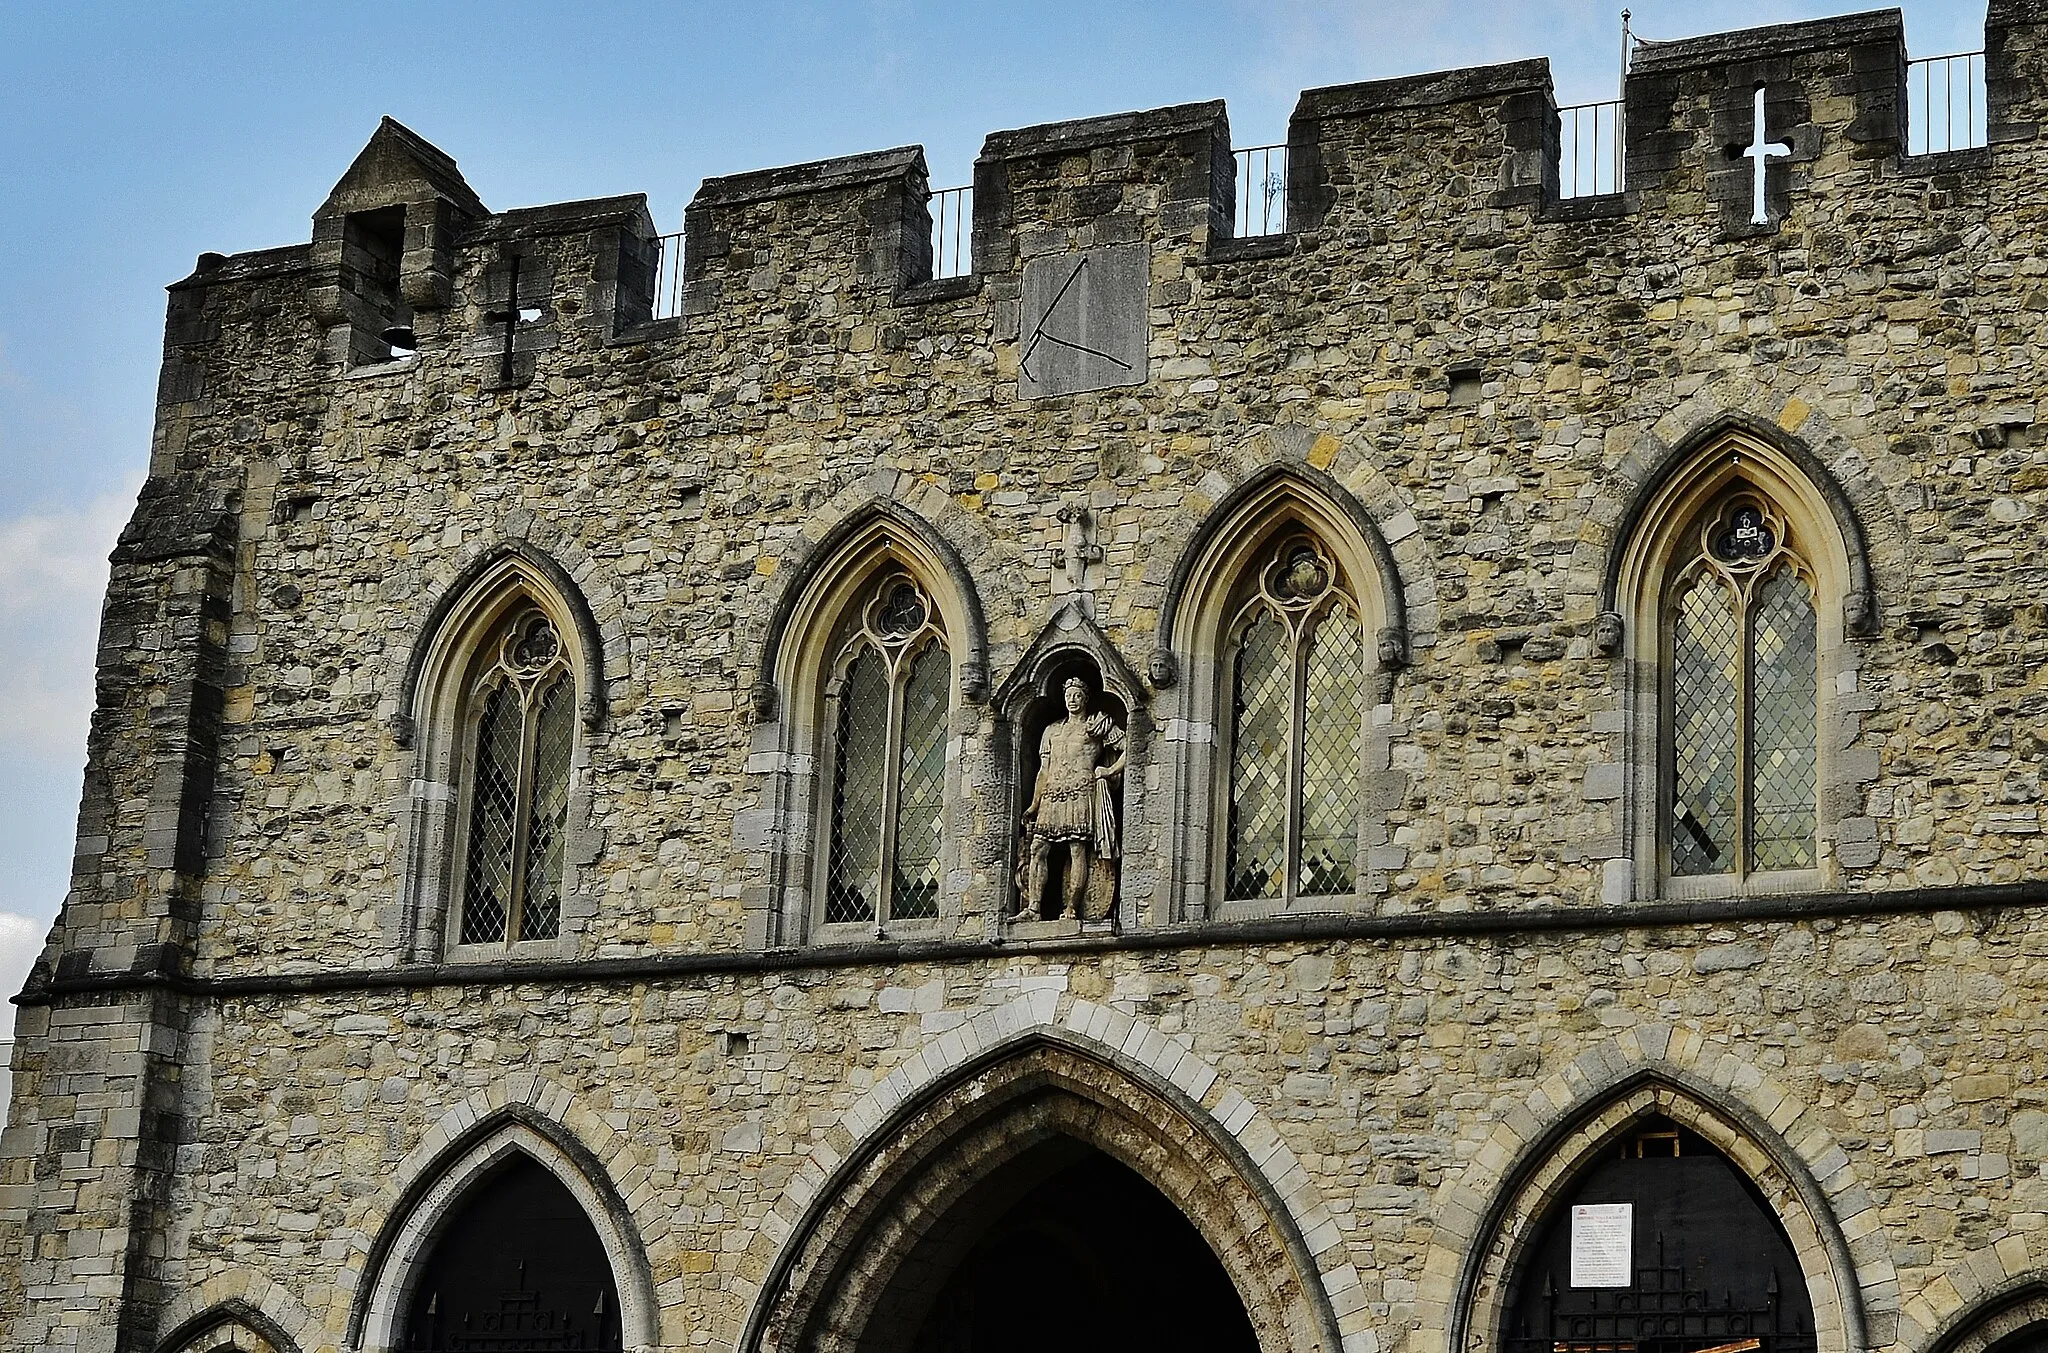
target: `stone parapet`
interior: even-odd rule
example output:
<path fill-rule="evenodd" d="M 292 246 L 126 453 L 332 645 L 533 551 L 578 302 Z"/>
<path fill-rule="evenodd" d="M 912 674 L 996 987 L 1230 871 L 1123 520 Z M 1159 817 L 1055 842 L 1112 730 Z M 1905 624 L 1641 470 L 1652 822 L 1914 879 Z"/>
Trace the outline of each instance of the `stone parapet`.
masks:
<path fill-rule="evenodd" d="M 996 132 L 987 138 L 975 165 L 975 271 L 1006 274 L 1021 261 L 1069 250 L 1142 241 L 1199 250 L 1229 234 L 1236 184 L 1224 104 L 1207 102 Z"/>
<path fill-rule="evenodd" d="M 1878 186 L 1885 158 L 1897 158 L 1902 146 L 1906 53 L 1902 18 L 1896 9 L 1640 46 L 1628 75 L 1626 101 L 1627 186 L 1645 195 L 1641 210 L 1648 216 L 1691 215 L 1704 206 L 1718 215 L 1723 234 L 1734 237 L 1776 230 L 1799 198 L 1869 193 Z M 1762 90 L 1766 154 L 1765 221 L 1754 219 L 1755 157 L 1747 152 L 1757 140 L 1756 96 Z"/>
<path fill-rule="evenodd" d="M 1513 202 L 1539 205 L 1556 191 L 1558 150 L 1549 62 L 1537 59 L 1309 90 L 1298 101 L 1289 125 L 1289 220 L 1308 231 L 1329 223 L 1338 228 L 1370 229 L 1392 197 L 1433 202 L 1423 218 L 1442 221 L 1440 210 L 1455 213 Z"/>
<path fill-rule="evenodd" d="M 2035 0 L 1990 0 L 1986 17 L 1985 62 L 1988 103 L 1988 142 L 1994 146 L 2012 146 L 2040 140 L 2048 123 L 2048 15 Z"/>
<path fill-rule="evenodd" d="M 777 304 L 798 272 L 821 265 L 857 290 L 878 289 L 887 296 L 931 276 L 927 173 L 921 148 L 908 147 L 707 180 L 685 213 L 685 312 L 698 314 L 715 305 Z"/>

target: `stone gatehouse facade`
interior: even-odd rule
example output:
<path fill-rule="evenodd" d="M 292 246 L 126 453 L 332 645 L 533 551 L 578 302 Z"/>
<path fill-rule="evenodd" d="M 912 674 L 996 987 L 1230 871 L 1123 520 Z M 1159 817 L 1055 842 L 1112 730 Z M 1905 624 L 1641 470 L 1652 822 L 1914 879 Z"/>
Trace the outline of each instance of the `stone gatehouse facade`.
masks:
<path fill-rule="evenodd" d="M 201 261 L 172 291 L 151 474 L 113 560 L 72 889 L 21 1003 L 0 1192 L 0 1316 L 6 1347 L 183 1352 L 518 1348 L 980 1350 L 1043 1342 L 1367 1353 L 1951 1353 L 2038 1346 L 2048 1315 L 2048 855 L 2041 824 L 2048 696 L 2048 438 L 2037 432 L 2048 295 L 2048 19 L 2023 0 L 1990 3 L 1988 147 L 1906 154 L 1903 26 L 1895 10 L 1640 48 L 1627 88 L 1624 191 L 1560 200 L 1556 105 L 1542 60 L 1307 92 L 1289 128 L 1285 234 L 1235 239 L 1233 155 L 1223 106 L 1203 104 L 993 134 L 975 167 L 971 272 L 934 280 L 922 152 L 893 151 L 708 181 L 688 209 L 680 315 L 656 318 L 660 244 L 640 197 L 489 212 L 442 152 L 387 121 L 314 217 L 311 244 Z"/>

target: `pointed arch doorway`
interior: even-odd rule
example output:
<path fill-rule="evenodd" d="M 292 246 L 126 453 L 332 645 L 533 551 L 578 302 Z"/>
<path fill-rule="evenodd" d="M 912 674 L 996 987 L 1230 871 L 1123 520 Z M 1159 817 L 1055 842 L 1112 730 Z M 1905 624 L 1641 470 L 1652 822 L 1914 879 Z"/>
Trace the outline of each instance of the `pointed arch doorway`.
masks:
<path fill-rule="evenodd" d="M 512 1349 L 621 1350 L 620 1302 L 605 1247 L 578 1200 L 558 1178 L 527 1155 L 514 1152 L 473 1189 L 439 1234 L 414 1286 L 399 1347 L 409 1353 L 466 1353 Z"/>
<path fill-rule="evenodd" d="M 925 1307 L 909 1353 L 1039 1353 L 1053 1347 L 1084 1353 L 1155 1346 L 1187 1353 L 1257 1353 L 1257 1340 L 1242 1302 L 1221 1263 L 1189 1221 L 1141 1176 L 1103 1151 L 1062 1136 L 1024 1153 L 956 1205 L 944 1238 L 927 1244 L 951 1249 L 951 1264 L 939 1253 L 906 1265 L 900 1283 L 945 1275 L 928 1304 L 911 1292 L 890 1292 L 882 1306 Z M 879 1321 L 858 1346 L 866 1353 L 881 1353 L 894 1321 Z"/>
<path fill-rule="evenodd" d="M 1161 1347 L 1205 1353 L 1337 1353 L 1342 1341 L 1314 1259 L 1282 1200 L 1241 1146 L 1197 1107 L 1083 1041 L 1039 1035 L 967 1067 L 878 1126 L 827 1180 L 775 1260 L 740 1347 L 748 1353 L 997 1353 Z"/>
<path fill-rule="evenodd" d="M 437 1150 L 400 1167 L 408 1182 L 394 1196 L 351 1303 L 347 1346 L 368 1353 L 480 1353 L 539 1348 L 604 1353 L 660 1347 L 659 1306 L 641 1228 L 598 1157 L 572 1131 L 522 1102 L 489 1110 Z"/>
<path fill-rule="evenodd" d="M 1511 1285 L 1502 1340 L 1504 1353 L 1552 1353 L 1561 1348 L 1597 1347 L 1605 1353 L 1815 1353 L 1813 1310 L 1796 1252 L 1761 1191 L 1727 1156 L 1693 1130 L 1655 1112 L 1639 1119 L 1604 1153 L 1583 1165 L 1541 1220 Z"/>

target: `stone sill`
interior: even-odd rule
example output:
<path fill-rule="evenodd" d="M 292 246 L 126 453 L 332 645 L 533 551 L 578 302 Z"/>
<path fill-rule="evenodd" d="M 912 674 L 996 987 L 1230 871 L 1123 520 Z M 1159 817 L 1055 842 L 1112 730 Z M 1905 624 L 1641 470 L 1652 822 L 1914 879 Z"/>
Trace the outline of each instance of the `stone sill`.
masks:
<path fill-rule="evenodd" d="M 1564 223 L 1621 218 L 1635 213 L 1638 209 L 1637 199 L 1632 193 L 1625 191 L 1605 194 L 1591 194 L 1568 198 L 1558 198 L 1546 204 L 1538 218 L 1547 223 Z"/>
<path fill-rule="evenodd" d="M 905 287 L 896 294 L 895 303 L 899 306 L 911 306 L 936 303 L 966 298 L 979 292 L 982 282 L 977 274 L 969 273 L 956 276 L 930 280 Z"/>
<path fill-rule="evenodd" d="M 1116 933 L 1115 921 L 1107 919 L 1101 921 L 1083 922 L 1070 917 L 1053 920 L 1012 920 L 1005 923 L 1005 930 L 1010 946 L 1025 946 L 1040 941 L 1077 939 L 1085 936 L 1107 936 Z"/>
<path fill-rule="evenodd" d="M 420 366 L 419 353 L 379 363 L 371 363 L 349 368 L 342 373 L 341 380 L 361 380 L 406 373 L 414 370 Z"/>
<path fill-rule="evenodd" d="M 1247 261 L 1283 257 L 1295 252 L 1298 237 L 1291 232 L 1272 235 L 1256 236 L 1215 241 L 1209 248 L 1205 262 L 1213 263 Z"/>
<path fill-rule="evenodd" d="M 683 317 L 678 315 L 620 327 L 605 340 L 605 347 L 619 347 L 661 342 L 682 337 L 683 331 Z"/>
<path fill-rule="evenodd" d="M 1027 954 L 1066 956 L 1127 951 L 1174 951 L 1289 943 L 1402 941 L 1484 936 L 1523 937 L 1541 934 L 1590 934 L 1768 921 L 1789 922 L 1991 909 L 2048 907 L 2048 879 L 2028 882 L 1854 893 L 1840 892 L 1486 911 L 1294 915 L 1247 921 L 1198 922 L 1118 933 L 1089 933 L 1030 941 L 965 940 L 871 941 L 760 951 L 699 952 L 602 959 L 537 959 L 270 974 L 252 973 L 197 977 L 170 970 L 173 955 L 134 971 L 90 973 L 61 963 L 58 975 L 15 996 L 17 1005 L 52 1005 L 74 994 L 92 1000 L 128 992 L 166 991 L 211 999 L 484 985 L 604 985 L 712 975 L 889 967 L 910 963 L 967 963 Z"/>
<path fill-rule="evenodd" d="M 1989 168 L 1993 162 L 1993 152 L 1989 145 L 1915 155 L 1900 155 L 1896 161 L 1897 171 L 1901 177 L 1929 177 L 1937 175 L 1973 172 Z"/>

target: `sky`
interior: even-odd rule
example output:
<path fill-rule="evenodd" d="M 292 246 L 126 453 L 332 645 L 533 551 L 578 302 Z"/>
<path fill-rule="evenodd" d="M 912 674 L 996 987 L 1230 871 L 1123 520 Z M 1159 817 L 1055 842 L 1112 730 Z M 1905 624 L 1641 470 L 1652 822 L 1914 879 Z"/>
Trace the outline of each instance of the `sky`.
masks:
<path fill-rule="evenodd" d="M 454 155 L 470 183 L 493 210 L 643 191 L 661 230 L 679 230 L 683 208 L 703 177 L 888 147 L 923 144 L 935 188 L 964 183 L 986 133 L 1043 122 L 1223 97 L 1238 146 L 1284 141 L 1288 114 L 1302 88 L 1547 55 L 1561 104 L 1616 97 L 1621 6 L 1601 0 L 900 0 L 456 4 L 216 3 L 0 0 L 0 988 L 17 990 L 66 890 L 92 691 L 92 654 L 108 556 L 146 467 L 167 284 L 187 274 L 201 251 L 234 252 L 307 240 L 312 212 L 386 113 Z M 1868 9 L 1820 0 L 1633 0 L 1634 32 L 1662 39 Z M 1981 48 L 1984 0 L 1909 0 L 1903 6 L 1913 56 Z"/>

